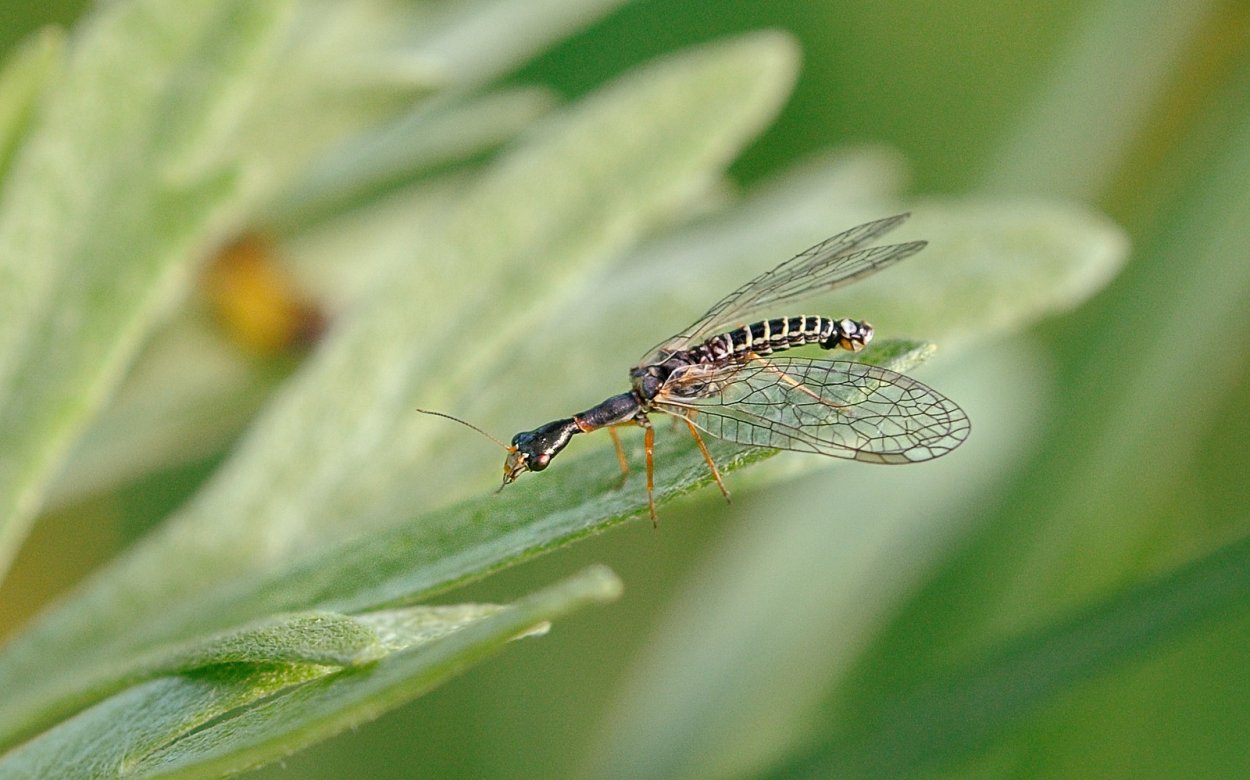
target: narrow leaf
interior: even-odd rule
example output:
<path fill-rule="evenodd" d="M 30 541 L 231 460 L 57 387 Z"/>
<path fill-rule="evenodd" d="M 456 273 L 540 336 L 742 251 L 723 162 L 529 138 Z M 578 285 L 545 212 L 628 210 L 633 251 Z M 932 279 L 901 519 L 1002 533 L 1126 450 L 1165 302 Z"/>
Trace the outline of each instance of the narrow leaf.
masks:
<path fill-rule="evenodd" d="M 348 669 L 303 663 L 277 663 L 251 651 L 220 657 L 221 663 L 154 679 L 104 701 L 0 759 L 0 772 L 8 776 L 95 778 L 166 776 L 217 776 L 264 764 L 350 727 L 420 695 L 495 652 L 508 641 L 584 605 L 616 598 L 621 583 L 607 569 L 595 568 L 507 607 L 492 610 L 444 608 L 440 614 L 430 610 L 358 617 L 388 639 L 385 653 L 369 664 Z"/>
<path fill-rule="evenodd" d="M 135 649 L 197 636 L 270 613 L 214 614 L 188 606 L 206 591 L 277 569 L 301 552 L 413 515 L 412 503 L 398 515 L 377 515 L 377 507 L 400 508 L 378 500 L 378 493 L 397 494 L 428 461 L 429 420 L 413 413 L 418 400 L 432 404 L 478 385 L 482 365 L 524 334 L 516 325 L 561 298 L 573 280 L 689 200 L 772 115 L 793 77 L 794 59 L 789 40 L 769 33 L 702 49 L 647 67 L 544 123 L 499 161 L 412 253 L 421 261 L 397 263 L 264 414 L 211 485 L 178 516 L 8 647 L 0 664 L 3 717 L 25 720 L 42 707 L 21 705 L 73 691 L 75 674 L 132 655 Z M 464 515 L 442 521 L 442 527 L 473 538 L 475 523 Z M 463 339 L 482 345 L 477 363 L 464 360 Z M 592 513 L 634 505 L 601 498 Z M 458 339 L 414 339 L 414 335 L 454 331 Z M 512 504 L 520 518 L 535 512 Z"/>
<path fill-rule="evenodd" d="M 859 718 L 849 733 L 800 755 L 775 771 L 775 777 L 903 776 L 949 761 L 984 745 L 1080 682 L 1115 671 L 1221 616 L 1244 612 L 1250 597 L 1250 539 L 1244 539 L 1215 551 L 1168 574 L 1092 605 L 1045 629 L 1016 638 L 983 657 L 931 679 L 921 689 L 908 692 Z"/>
<path fill-rule="evenodd" d="M 504 74 L 534 54 L 623 4 L 625 0 L 490 0 L 486 2 L 451 4 L 448 11 L 422 32 L 414 44 L 412 70 L 419 72 L 433 68 L 462 88 L 476 86 Z"/>
<path fill-rule="evenodd" d="M 619 465 L 611 448 L 601 449 L 576 462 L 523 482 L 498 495 L 488 492 L 456 506 L 422 516 L 397 528 L 364 536 L 329 547 L 272 573 L 260 573 L 184 599 L 183 603 L 156 618 L 134 625 L 123 639 L 139 653 L 79 657 L 71 668 L 34 686 L 14 686 L 0 705 L 0 732 L 23 733 L 76 710 L 100 695 L 165 668 L 188 652 L 185 647 L 219 643 L 222 627 L 249 622 L 257 615 L 275 615 L 313 610 L 347 613 L 417 602 L 591 533 L 603 531 L 645 511 L 647 504 L 644 481 L 635 478 L 621 488 Z M 660 503 L 709 483 L 711 477 L 690 436 L 663 436 L 656 449 L 655 495 Z M 898 370 L 912 367 L 932 351 L 926 344 L 885 344 L 862 355 Z M 723 474 L 774 453 L 711 440 L 707 443 Z M 640 474 L 644 463 L 635 455 L 631 469 Z"/>
<path fill-rule="evenodd" d="M 67 62 L 7 179 L 0 211 L 0 407 L 0 572 L 6 567 L 41 502 L 43 493 L 79 430 L 112 391 L 149 330 L 185 289 L 196 259 L 240 197 L 231 160 L 206 158 L 192 171 L 186 146 L 200 121 L 237 119 L 245 80 L 238 78 L 272 47 L 286 4 L 241 2 L 183 8 L 180 3 L 134 2 L 103 5 L 75 37 Z M 200 58 L 228 54 L 236 65 L 217 79 L 199 70 Z"/>
<path fill-rule="evenodd" d="M 8 55 L 0 71 L 0 181 L 6 175 L 14 153 L 35 112 L 39 99 L 48 83 L 61 65 L 65 44 L 64 34 L 55 28 L 47 28 L 30 36 Z"/>

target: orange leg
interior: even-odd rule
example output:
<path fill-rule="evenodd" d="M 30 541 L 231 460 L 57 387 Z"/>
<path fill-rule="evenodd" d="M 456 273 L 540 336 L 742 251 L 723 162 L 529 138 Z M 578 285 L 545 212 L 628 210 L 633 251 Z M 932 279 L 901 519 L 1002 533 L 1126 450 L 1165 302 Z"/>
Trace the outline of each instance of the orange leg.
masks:
<path fill-rule="evenodd" d="M 654 429 L 650 424 L 639 422 L 645 428 L 644 445 L 646 465 L 646 483 L 650 515 L 653 522 L 653 527 L 658 527 L 658 519 L 655 506 L 654 493 L 654 470 L 653 461 L 654 439 Z"/>
<path fill-rule="evenodd" d="M 697 429 L 689 419 L 683 418 L 703 455 L 712 475 L 724 497 L 729 501 L 730 495 L 722 480 L 717 467 Z"/>
<path fill-rule="evenodd" d="M 608 430 L 614 444 L 620 467 L 622 474 L 621 481 L 617 488 L 618 490 L 625 485 L 629 472 L 629 467 L 625 453 L 616 430 L 616 426 L 609 426 Z"/>

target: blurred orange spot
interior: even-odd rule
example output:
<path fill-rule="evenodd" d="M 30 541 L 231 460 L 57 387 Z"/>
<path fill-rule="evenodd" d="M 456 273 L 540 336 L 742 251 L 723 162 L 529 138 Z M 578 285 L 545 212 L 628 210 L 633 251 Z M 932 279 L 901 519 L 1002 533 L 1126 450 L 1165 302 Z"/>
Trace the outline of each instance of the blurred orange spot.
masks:
<path fill-rule="evenodd" d="M 219 252 L 205 271 L 202 284 L 205 295 L 218 320 L 234 341 L 254 353 L 270 356 L 288 349 L 306 346 L 314 342 L 325 328 L 325 319 L 316 305 L 298 290 L 288 274 L 278 265 L 276 249 L 272 243 L 257 235 L 251 234 L 242 237 Z"/>

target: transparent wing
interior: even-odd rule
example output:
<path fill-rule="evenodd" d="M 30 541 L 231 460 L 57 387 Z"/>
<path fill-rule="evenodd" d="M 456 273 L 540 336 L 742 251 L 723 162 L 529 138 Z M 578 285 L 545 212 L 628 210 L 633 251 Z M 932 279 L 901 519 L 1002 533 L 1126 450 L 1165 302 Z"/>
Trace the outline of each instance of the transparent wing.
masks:
<path fill-rule="evenodd" d="M 825 240 L 746 283 L 711 307 L 701 318 L 685 330 L 653 348 L 644 363 L 661 362 L 666 354 L 685 349 L 723 331 L 748 323 L 753 314 L 852 283 L 913 254 L 926 246 L 924 241 L 858 249 L 863 243 L 883 234 L 905 221 L 909 215 L 905 213 L 857 226 Z"/>
<path fill-rule="evenodd" d="M 800 359 L 757 359 L 725 366 L 690 365 L 673 373 L 654 400 L 656 409 L 686 418 L 711 436 L 748 445 L 807 452 L 874 463 L 897 464 L 929 460 L 950 452 L 967 438 L 971 426 L 965 414 L 955 403 L 918 381 L 888 369 L 853 362 Z"/>

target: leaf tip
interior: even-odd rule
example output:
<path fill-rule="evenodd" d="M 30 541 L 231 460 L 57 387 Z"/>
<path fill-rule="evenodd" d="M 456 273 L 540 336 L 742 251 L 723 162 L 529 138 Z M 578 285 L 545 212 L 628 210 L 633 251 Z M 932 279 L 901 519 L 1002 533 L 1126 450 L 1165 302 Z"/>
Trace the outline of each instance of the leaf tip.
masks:
<path fill-rule="evenodd" d="M 584 588 L 583 592 L 591 600 L 601 602 L 608 602 L 618 598 L 622 595 L 624 587 L 622 581 L 618 575 L 605 565 L 595 564 L 583 571 L 578 580 Z"/>

